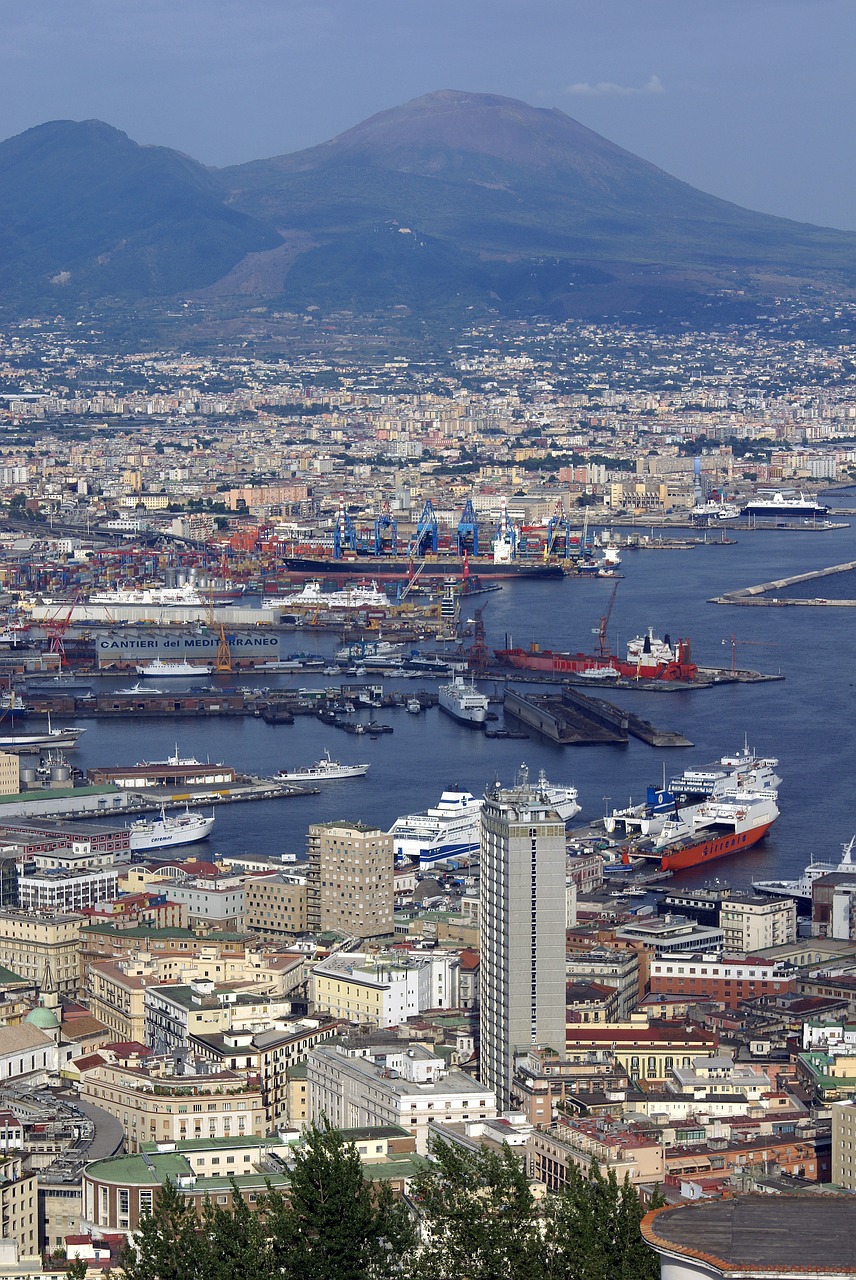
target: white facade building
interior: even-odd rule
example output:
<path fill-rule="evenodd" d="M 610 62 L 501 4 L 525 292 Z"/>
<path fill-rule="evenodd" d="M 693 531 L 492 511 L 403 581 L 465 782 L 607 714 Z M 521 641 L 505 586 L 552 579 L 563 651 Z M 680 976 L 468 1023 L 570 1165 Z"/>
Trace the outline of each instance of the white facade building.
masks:
<path fill-rule="evenodd" d="M 336 1128 L 353 1128 L 391 1124 L 399 1125 L 416 1138 L 417 1152 L 425 1154 L 428 1148 L 428 1127 L 431 1120 L 451 1123 L 494 1118 L 496 1114 L 496 1094 L 459 1070 L 448 1070 L 444 1061 L 424 1045 L 404 1043 L 387 1047 L 368 1058 L 352 1052 L 343 1046 L 317 1046 L 307 1057 L 307 1118 L 310 1123 L 320 1123 L 325 1118 Z"/>
<path fill-rule="evenodd" d="M 529 786 L 528 771 L 522 770 L 519 785 L 505 791 L 498 784 L 486 794 L 481 814 L 480 916 L 480 1076 L 485 1086 L 495 1092 L 500 1109 L 508 1110 L 515 1057 L 537 1043 L 563 1053 L 566 1036 L 565 960 L 566 956 L 566 860 L 564 823 L 536 786 Z"/>

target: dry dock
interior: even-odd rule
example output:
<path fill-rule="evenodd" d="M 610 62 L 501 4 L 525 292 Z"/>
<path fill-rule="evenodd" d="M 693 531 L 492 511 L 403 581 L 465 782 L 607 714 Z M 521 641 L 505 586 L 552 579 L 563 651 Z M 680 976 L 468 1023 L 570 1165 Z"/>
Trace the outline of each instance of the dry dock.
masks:
<path fill-rule="evenodd" d="M 507 690 L 503 704 L 506 715 L 513 717 L 561 745 L 578 745 L 602 743 L 626 743 L 631 735 L 658 747 L 681 747 L 694 745 L 687 739 L 671 730 L 660 730 L 649 722 L 606 701 L 588 697 L 570 688 L 564 688 L 560 694 L 533 694 Z"/>

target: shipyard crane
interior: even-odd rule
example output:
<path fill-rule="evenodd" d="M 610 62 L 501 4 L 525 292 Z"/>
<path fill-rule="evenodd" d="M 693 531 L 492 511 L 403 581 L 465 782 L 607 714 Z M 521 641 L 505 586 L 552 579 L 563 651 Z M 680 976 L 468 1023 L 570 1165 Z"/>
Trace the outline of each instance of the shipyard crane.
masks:
<path fill-rule="evenodd" d="M 64 613 L 58 613 L 40 623 L 41 628 L 50 638 L 49 652 L 59 656 L 60 667 L 66 666 L 66 659 L 64 643 L 64 637 L 72 621 L 75 606 L 80 598 L 77 592 Z"/>
<path fill-rule="evenodd" d="M 611 656 L 607 631 L 613 608 L 619 583 L 618 578 L 613 585 L 605 614 L 601 616 L 598 627 L 593 630 L 597 638 L 595 645 L 595 653 L 598 659 L 608 660 Z"/>
<path fill-rule="evenodd" d="M 457 527 L 456 538 L 457 554 L 462 557 L 467 553 L 477 557 L 479 553 L 478 546 L 478 522 L 470 497 L 466 501 Z"/>
<path fill-rule="evenodd" d="M 483 618 L 483 612 L 489 602 L 474 609 L 473 642 L 469 653 L 468 664 L 471 669 L 478 671 L 483 671 L 488 669 L 490 665 L 490 656 L 486 640 L 486 633 Z"/>
<path fill-rule="evenodd" d="M 779 642 L 754 641 L 750 640 L 739 639 L 732 633 L 729 639 L 723 638 L 720 643 L 724 646 L 730 643 L 731 651 L 731 671 L 734 675 L 737 671 L 737 645 L 749 645 L 757 647 L 779 647 Z"/>
<path fill-rule="evenodd" d="M 439 527 L 438 522 L 431 499 L 427 497 L 408 549 L 410 557 L 426 555 L 426 550 L 432 554 L 437 554 L 439 543 Z"/>

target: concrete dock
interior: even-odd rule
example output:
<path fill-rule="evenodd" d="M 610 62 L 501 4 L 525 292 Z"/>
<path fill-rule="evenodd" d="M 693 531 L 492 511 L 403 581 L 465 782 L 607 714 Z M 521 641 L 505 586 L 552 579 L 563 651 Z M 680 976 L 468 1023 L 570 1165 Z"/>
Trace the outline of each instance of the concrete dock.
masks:
<path fill-rule="evenodd" d="M 708 602 L 723 605 L 792 607 L 798 606 L 856 607 L 856 600 L 851 599 L 803 598 L 781 598 L 770 593 L 786 590 L 795 585 L 819 580 L 855 570 L 856 560 L 735 590 L 714 598 Z"/>

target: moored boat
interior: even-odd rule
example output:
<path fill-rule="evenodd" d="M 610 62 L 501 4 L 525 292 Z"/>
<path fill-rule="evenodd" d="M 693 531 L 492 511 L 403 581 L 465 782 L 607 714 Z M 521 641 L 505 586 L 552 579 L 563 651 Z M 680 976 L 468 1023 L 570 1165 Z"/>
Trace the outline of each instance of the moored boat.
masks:
<path fill-rule="evenodd" d="M 181 846 L 199 842 L 207 838 L 213 827 L 216 818 L 213 813 L 209 816 L 188 809 L 178 814 L 167 814 L 162 808 L 160 819 L 155 821 L 140 819 L 130 825 L 129 847 L 132 852 L 140 852 L 157 849 Z"/>
<path fill-rule="evenodd" d="M 346 779 L 364 776 L 370 768 L 370 763 L 344 764 L 331 758 L 329 751 L 325 751 L 324 757 L 312 765 L 290 770 L 282 770 L 273 776 L 277 782 L 320 782 Z"/>
<path fill-rule="evenodd" d="M 201 663 L 197 664 L 180 660 L 164 660 L 160 658 L 156 658 L 147 663 L 135 665 L 135 671 L 141 676 L 147 678 L 185 678 L 211 674 L 214 669 L 211 663 Z"/>
<path fill-rule="evenodd" d="M 485 723 L 489 706 L 489 699 L 478 690 L 472 680 L 468 684 L 461 676 L 456 676 L 450 683 L 440 686 L 438 692 L 438 701 L 441 710 L 460 722 L 469 725 L 481 726 Z"/>

